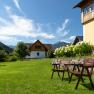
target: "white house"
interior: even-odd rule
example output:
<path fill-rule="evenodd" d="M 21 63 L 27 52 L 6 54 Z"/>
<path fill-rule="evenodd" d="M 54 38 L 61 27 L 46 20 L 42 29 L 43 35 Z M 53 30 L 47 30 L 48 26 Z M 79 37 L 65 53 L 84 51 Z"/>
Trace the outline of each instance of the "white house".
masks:
<path fill-rule="evenodd" d="M 52 45 L 50 44 L 44 44 L 38 40 L 34 43 L 32 44 L 27 44 L 27 46 L 30 52 L 30 56 L 26 56 L 26 58 L 43 58 L 47 57 L 48 53 L 49 52 L 47 51 L 52 49 Z"/>

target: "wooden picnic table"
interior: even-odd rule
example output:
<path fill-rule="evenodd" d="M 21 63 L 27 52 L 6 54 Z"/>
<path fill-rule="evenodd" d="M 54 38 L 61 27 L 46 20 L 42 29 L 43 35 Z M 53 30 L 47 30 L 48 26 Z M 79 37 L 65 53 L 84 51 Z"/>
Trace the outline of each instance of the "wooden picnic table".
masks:
<path fill-rule="evenodd" d="M 59 72 L 60 73 L 61 71 L 62 75 L 62 80 L 63 80 L 65 72 L 69 73 L 68 74 L 69 79 L 70 77 L 69 72 L 65 66 L 64 64 L 67 63 L 69 63 L 69 61 L 55 61 L 57 62 L 53 62 L 52 65 L 53 66 L 51 78 L 52 79 L 55 71 L 56 73 L 57 71 L 59 78 L 60 76 Z"/>
<path fill-rule="evenodd" d="M 77 62 L 79 63 L 74 63 L 70 64 L 72 63 L 66 64 L 65 65 L 67 68 L 67 69 L 71 74 L 69 82 L 71 81 L 72 75 L 76 75 L 78 78 L 77 85 L 76 83 L 75 89 L 77 89 L 81 79 L 83 83 L 84 82 L 83 77 L 83 76 L 87 76 L 89 78 L 91 86 L 94 88 L 94 85 L 91 78 L 94 66 L 94 63 L 90 63 L 92 64 L 88 63 L 84 64 L 85 63 L 81 63 Z M 69 68 L 71 66 L 73 66 L 73 68 L 71 71 Z M 86 71 L 86 73 L 83 72 Z M 90 71 L 90 69 L 91 69 L 91 70 Z"/>

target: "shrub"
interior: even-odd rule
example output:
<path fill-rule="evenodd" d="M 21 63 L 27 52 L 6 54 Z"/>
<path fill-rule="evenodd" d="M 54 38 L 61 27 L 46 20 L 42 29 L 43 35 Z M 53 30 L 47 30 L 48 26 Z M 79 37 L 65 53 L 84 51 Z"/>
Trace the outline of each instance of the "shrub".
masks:
<path fill-rule="evenodd" d="M 88 43 L 84 42 L 81 42 L 77 43 L 74 47 L 74 54 L 75 52 L 77 56 L 78 55 L 82 56 L 92 54 L 93 48 L 93 46 Z"/>
<path fill-rule="evenodd" d="M 3 62 L 7 60 L 8 55 L 4 50 L 0 50 L 0 61 L 2 61 Z"/>
<path fill-rule="evenodd" d="M 17 61 L 18 58 L 15 56 L 10 56 L 8 60 L 9 61 Z"/>
<path fill-rule="evenodd" d="M 77 56 L 82 56 L 91 55 L 94 49 L 94 46 L 93 46 L 88 43 L 84 42 L 80 42 L 75 45 L 72 45 L 64 47 L 57 48 L 54 52 L 55 55 L 59 57 L 65 56 L 68 57 L 73 57 L 79 55 Z"/>
<path fill-rule="evenodd" d="M 70 46 L 65 47 L 64 55 L 68 57 L 74 57 L 75 55 L 74 50 L 73 52 L 74 45 L 70 45 Z"/>
<path fill-rule="evenodd" d="M 48 53 L 48 58 L 54 58 L 55 57 L 54 52 L 53 50 L 49 50 Z"/>
<path fill-rule="evenodd" d="M 62 56 L 61 55 L 61 49 L 63 48 L 59 47 L 61 48 L 57 48 L 54 52 L 54 55 L 58 57 Z"/>

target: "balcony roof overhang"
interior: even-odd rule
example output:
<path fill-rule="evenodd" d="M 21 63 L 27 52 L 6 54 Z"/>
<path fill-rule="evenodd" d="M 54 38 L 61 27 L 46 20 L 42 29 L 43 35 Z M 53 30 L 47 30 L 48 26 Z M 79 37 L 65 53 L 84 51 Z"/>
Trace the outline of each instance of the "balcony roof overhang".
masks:
<path fill-rule="evenodd" d="M 76 7 L 81 8 L 82 8 L 87 5 L 91 3 L 93 0 L 82 0 L 82 1 L 73 7 L 74 8 L 78 8 Z"/>

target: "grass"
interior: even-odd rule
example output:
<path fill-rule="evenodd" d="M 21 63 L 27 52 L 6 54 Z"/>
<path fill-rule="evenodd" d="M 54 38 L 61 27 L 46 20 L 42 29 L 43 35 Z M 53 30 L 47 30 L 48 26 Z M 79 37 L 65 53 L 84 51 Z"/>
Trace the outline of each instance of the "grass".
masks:
<path fill-rule="evenodd" d="M 51 79 L 51 64 L 49 64 L 53 61 L 50 59 L 32 59 L 34 60 L 20 61 L 14 62 L 10 62 L 0 63 L 0 94 L 94 94 L 94 92 L 91 88 L 91 90 L 80 83 L 78 89 L 79 90 L 75 90 L 74 88 L 76 84 L 77 80 L 78 79 L 74 77 L 74 79 L 69 85 L 67 78 L 67 74 L 66 76 L 64 80 L 65 81 L 61 81 L 58 77 L 57 74 L 55 74 L 53 79 Z M 87 85 L 89 82 L 89 80 L 87 79 L 85 81 Z M 93 78 L 93 83 L 94 81 L 94 76 Z"/>

